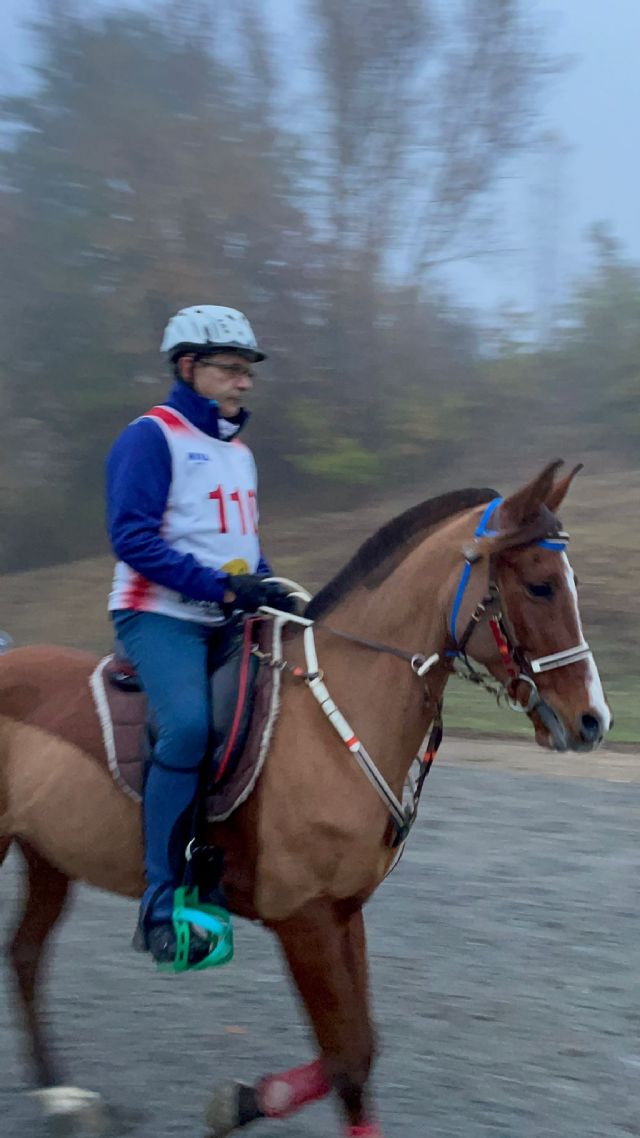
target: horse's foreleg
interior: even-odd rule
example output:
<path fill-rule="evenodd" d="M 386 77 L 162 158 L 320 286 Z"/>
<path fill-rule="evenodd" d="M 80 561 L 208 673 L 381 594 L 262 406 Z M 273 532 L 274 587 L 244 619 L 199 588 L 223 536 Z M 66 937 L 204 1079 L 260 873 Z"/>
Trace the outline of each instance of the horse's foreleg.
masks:
<path fill-rule="evenodd" d="M 375 1051 L 375 1039 L 370 1017 L 366 950 L 363 915 L 359 908 L 343 915 L 336 907 L 325 902 L 311 905 L 299 916 L 289 919 L 276 929 L 295 982 L 312 1024 L 320 1049 L 326 1078 L 339 1095 L 348 1121 L 347 1137 L 381 1138 L 380 1132 L 369 1119 L 368 1082 Z"/>
<path fill-rule="evenodd" d="M 233 1081 L 227 1081 L 218 1087 L 206 1111 L 206 1120 L 209 1127 L 209 1138 L 222 1138 L 258 1119 L 265 1118 L 285 1118 L 307 1105 L 326 1096 L 332 1089 L 326 1077 L 321 1059 L 274 1075 L 267 1076 L 254 1085 Z"/>
<path fill-rule="evenodd" d="M 321 1059 L 295 1069 L 266 1077 L 253 1088 L 229 1083 L 216 1096 L 208 1113 L 212 1136 L 219 1138 L 260 1117 L 284 1118 L 335 1089 L 342 1101 L 348 1122 L 347 1138 L 382 1138 L 380 1130 L 368 1117 L 367 1086 L 375 1048 L 370 1020 L 364 925 L 361 910 L 343 916 L 329 903 L 319 903 L 308 907 L 302 915 L 290 919 L 275 927 L 300 995 L 311 1020 L 321 1051 Z"/>

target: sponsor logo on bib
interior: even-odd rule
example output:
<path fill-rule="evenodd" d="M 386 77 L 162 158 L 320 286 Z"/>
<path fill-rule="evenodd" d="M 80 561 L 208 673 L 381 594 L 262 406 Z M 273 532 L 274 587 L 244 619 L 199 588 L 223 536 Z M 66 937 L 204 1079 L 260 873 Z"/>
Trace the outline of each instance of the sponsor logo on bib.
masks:
<path fill-rule="evenodd" d="M 237 558 L 229 561 L 221 566 L 222 571 L 232 575 L 246 574 L 250 572 L 248 563 L 245 559 Z"/>

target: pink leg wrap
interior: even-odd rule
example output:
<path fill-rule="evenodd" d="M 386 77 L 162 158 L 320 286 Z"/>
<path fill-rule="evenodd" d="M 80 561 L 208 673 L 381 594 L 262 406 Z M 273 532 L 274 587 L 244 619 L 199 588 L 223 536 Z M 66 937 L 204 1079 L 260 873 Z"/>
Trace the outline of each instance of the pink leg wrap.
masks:
<path fill-rule="evenodd" d="M 345 1133 L 345 1138 L 383 1138 L 382 1132 L 376 1123 L 366 1123 L 365 1124 L 348 1127 Z"/>
<path fill-rule="evenodd" d="M 265 1116 L 272 1118 L 284 1118 L 310 1103 L 326 1096 L 332 1088 L 327 1080 L 320 1059 L 310 1063 L 282 1073 L 265 1077 L 257 1086 L 258 1105 Z M 365 1129 L 362 1133 L 363 1138 L 383 1138 L 375 1130 L 370 1133 Z M 356 1130 L 354 1138 L 361 1138 L 360 1132 Z"/>

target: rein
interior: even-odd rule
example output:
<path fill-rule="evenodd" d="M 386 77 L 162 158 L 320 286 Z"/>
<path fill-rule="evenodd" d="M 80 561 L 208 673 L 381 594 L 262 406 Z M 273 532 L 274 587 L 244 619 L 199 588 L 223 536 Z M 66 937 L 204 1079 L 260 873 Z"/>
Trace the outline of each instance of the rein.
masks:
<path fill-rule="evenodd" d="M 423 676 L 439 660 L 439 653 L 426 657 L 420 653 L 414 653 L 378 642 L 362 638 L 330 627 L 324 624 L 316 624 L 316 627 L 333 635 L 344 639 L 363 647 L 382 653 L 389 654 L 409 663 L 413 671 L 419 676 Z"/>

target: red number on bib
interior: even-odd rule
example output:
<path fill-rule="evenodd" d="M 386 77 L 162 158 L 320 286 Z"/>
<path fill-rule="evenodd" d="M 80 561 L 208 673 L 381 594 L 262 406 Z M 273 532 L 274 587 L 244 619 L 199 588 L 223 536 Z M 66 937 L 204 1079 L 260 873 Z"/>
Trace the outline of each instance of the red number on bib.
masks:
<path fill-rule="evenodd" d="M 246 511 L 242 499 L 242 493 L 238 488 L 227 496 L 237 505 L 242 535 L 248 534 L 247 516 L 252 532 L 257 535 L 258 531 L 258 519 L 257 498 L 255 490 L 249 490 L 246 495 Z M 227 517 L 227 508 L 225 504 L 225 494 L 222 486 L 218 485 L 215 491 L 209 492 L 209 498 L 217 502 L 219 513 L 219 532 L 225 534 L 229 532 Z"/>
<path fill-rule="evenodd" d="M 209 498 L 217 501 L 219 512 L 219 529 L 222 534 L 226 534 L 228 531 L 227 521 L 223 490 L 221 485 L 218 485 L 215 491 L 209 492 Z"/>
<path fill-rule="evenodd" d="M 255 490 L 248 490 L 248 502 L 249 514 L 254 534 L 258 535 L 258 520 L 257 497 Z"/>
<path fill-rule="evenodd" d="M 235 490 L 230 496 L 231 500 L 237 504 L 239 512 L 241 525 L 241 531 L 243 535 L 247 533 L 247 528 L 245 514 L 239 490 Z"/>

